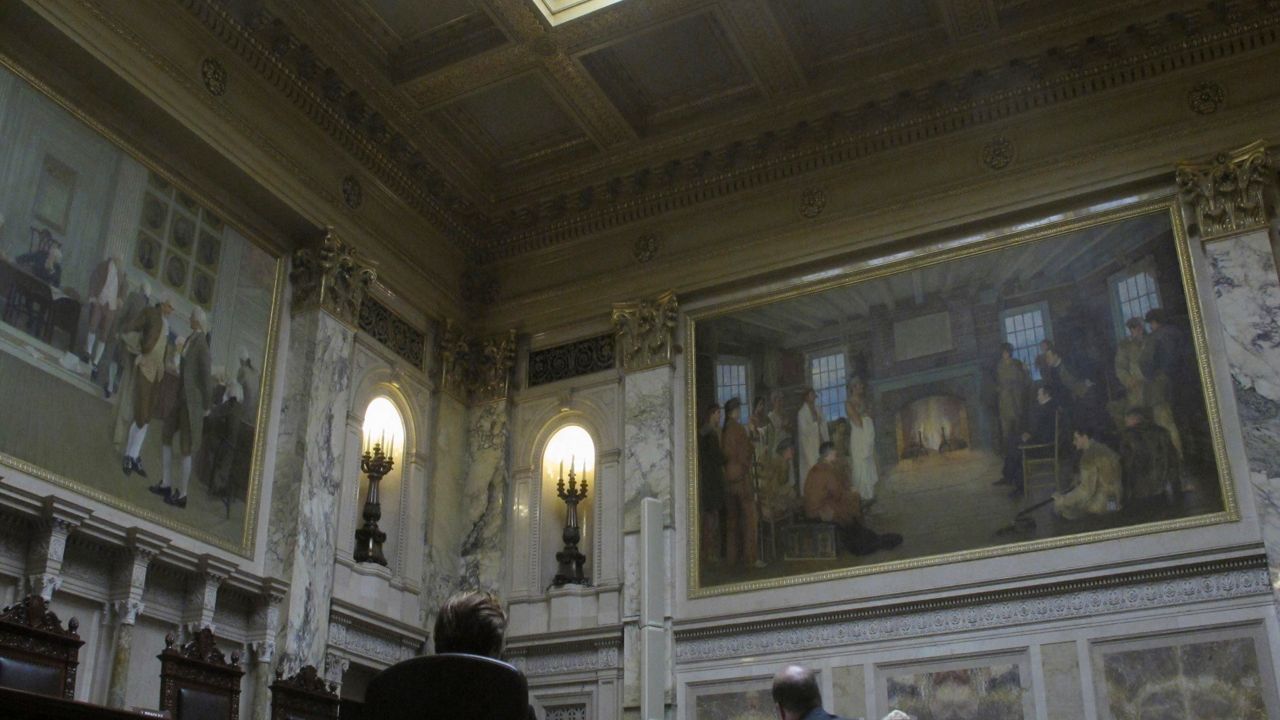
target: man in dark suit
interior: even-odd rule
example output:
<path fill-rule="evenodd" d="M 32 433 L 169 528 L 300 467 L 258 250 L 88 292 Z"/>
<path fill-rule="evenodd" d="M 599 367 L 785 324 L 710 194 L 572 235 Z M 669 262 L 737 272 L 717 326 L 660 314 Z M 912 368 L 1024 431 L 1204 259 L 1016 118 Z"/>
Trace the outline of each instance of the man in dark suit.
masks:
<path fill-rule="evenodd" d="M 772 686 L 772 698 L 777 707 L 780 720 L 840 720 L 839 717 L 825 711 L 822 707 L 822 700 L 816 673 L 812 670 L 799 665 L 789 665 L 781 670 L 774 676 Z"/>
<path fill-rule="evenodd" d="M 713 403 L 706 408 L 703 416 L 704 422 L 700 430 L 697 443 L 699 462 L 698 470 L 699 510 L 701 514 L 701 544 L 703 559 L 714 562 L 722 558 L 722 530 L 725 511 L 725 498 L 724 475 L 725 457 L 721 447 L 720 429 L 721 421 L 721 405 Z"/>
<path fill-rule="evenodd" d="M 137 351 L 134 363 L 132 409 L 133 421 L 129 427 L 122 469 L 126 476 L 135 472 L 145 479 L 147 475 L 141 464 L 141 452 L 152 416 L 159 385 L 164 373 L 164 355 L 169 328 L 167 319 L 173 308 L 172 302 L 166 297 L 162 297 L 153 307 L 146 308 L 126 329 L 130 343 L 136 345 Z"/>
<path fill-rule="evenodd" d="M 212 392 L 211 361 L 206 329 L 207 319 L 202 309 L 196 306 L 190 318 L 191 333 L 182 347 L 179 369 L 180 384 L 177 403 L 165 419 L 162 455 L 163 471 L 161 483 L 149 487 L 152 492 L 162 496 L 167 504 L 182 508 L 187 506 L 187 494 L 192 468 L 192 456 L 202 443 L 204 419 L 212 406 Z M 181 458 L 181 472 L 180 481 L 176 488 L 171 483 L 172 447 L 175 435 L 178 439 Z"/>
<path fill-rule="evenodd" d="M 1027 430 L 1020 435 L 1020 443 L 1012 443 L 1006 452 L 1001 479 L 995 483 L 1012 485 L 1011 497 L 1020 497 L 1024 490 L 1022 447 L 1026 445 L 1039 445 L 1057 442 L 1056 431 L 1056 423 L 1059 407 L 1053 386 L 1046 382 L 1038 388 L 1035 402 L 1032 406 Z M 1049 447 L 1046 452 L 1053 450 Z"/>

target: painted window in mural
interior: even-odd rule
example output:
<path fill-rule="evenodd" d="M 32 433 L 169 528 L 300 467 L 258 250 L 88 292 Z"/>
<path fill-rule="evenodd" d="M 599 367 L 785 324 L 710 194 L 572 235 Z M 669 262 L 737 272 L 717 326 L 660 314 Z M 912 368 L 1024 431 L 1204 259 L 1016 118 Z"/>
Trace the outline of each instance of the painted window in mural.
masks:
<path fill-rule="evenodd" d="M 810 356 L 809 363 L 811 385 L 817 395 L 817 404 L 823 416 L 830 421 L 845 415 L 844 405 L 847 395 L 845 382 L 846 374 L 846 360 L 844 351 L 827 351 Z"/>
<path fill-rule="evenodd" d="M 747 379 L 749 375 L 748 362 L 744 358 L 722 357 L 717 360 L 716 371 L 716 389 L 717 401 L 723 408 L 731 398 L 737 397 L 742 404 L 750 408 L 750 400 Z"/>
<path fill-rule="evenodd" d="M 1004 311 L 1001 318 L 1005 340 L 1014 347 L 1013 356 L 1031 370 L 1032 380 L 1040 380 L 1040 369 L 1033 360 L 1040 355 L 1040 344 L 1047 339 L 1051 340 L 1052 336 L 1046 322 L 1047 308 L 1043 302 L 1032 306 L 1027 306 Z"/>

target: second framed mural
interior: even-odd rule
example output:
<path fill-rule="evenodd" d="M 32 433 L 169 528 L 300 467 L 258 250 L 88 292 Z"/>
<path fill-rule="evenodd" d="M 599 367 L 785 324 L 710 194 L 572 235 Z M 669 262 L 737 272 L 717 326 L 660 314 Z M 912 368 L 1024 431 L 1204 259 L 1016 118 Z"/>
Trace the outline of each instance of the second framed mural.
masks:
<path fill-rule="evenodd" d="M 826 282 L 690 314 L 687 330 L 691 593 L 694 597 L 959 561 L 1234 520 L 1237 516 L 1185 235 L 1170 200 L 920 255 Z"/>

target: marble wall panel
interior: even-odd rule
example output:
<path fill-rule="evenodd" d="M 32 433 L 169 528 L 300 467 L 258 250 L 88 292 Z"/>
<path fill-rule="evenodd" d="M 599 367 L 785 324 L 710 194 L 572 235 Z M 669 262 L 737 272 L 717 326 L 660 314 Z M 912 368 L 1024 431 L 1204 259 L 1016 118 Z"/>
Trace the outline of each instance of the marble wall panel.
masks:
<path fill-rule="evenodd" d="M 349 404 L 353 331 L 323 312 L 312 311 L 293 317 L 289 335 L 287 379 L 277 446 L 279 455 L 291 461 L 279 463 L 272 495 L 267 563 L 269 573 L 289 580 L 290 588 L 283 623 L 283 664 L 288 675 L 304 664 L 319 664 L 323 658 L 330 598 L 332 594 L 333 568 L 347 409 Z"/>
<path fill-rule="evenodd" d="M 1049 643 L 1041 647 L 1041 659 L 1045 688 L 1046 720 L 1077 720 L 1085 716 L 1084 702 L 1079 662 L 1079 653 L 1075 642 Z"/>
<path fill-rule="evenodd" d="M 430 620 L 449 594 L 458 589 L 460 573 L 458 551 L 463 533 L 463 519 L 458 510 L 462 503 L 462 489 L 467 467 L 467 408 L 450 394 L 442 393 L 437 396 L 439 402 L 432 446 L 429 451 L 432 455 L 432 478 L 426 515 L 429 519 L 425 531 L 426 550 L 422 578 L 422 622 L 430 628 Z"/>
<path fill-rule="evenodd" d="M 505 565 L 503 555 L 510 480 L 510 406 L 504 399 L 472 407 L 469 412 L 467 472 L 462 491 L 462 515 L 464 523 L 462 542 L 459 549 L 461 580 L 465 586 L 496 590 L 501 590 Z"/>
<path fill-rule="evenodd" d="M 624 482 L 624 532 L 637 532 L 640 526 L 640 501 L 647 497 L 662 499 L 664 510 L 664 524 L 670 526 L 672 522 L 673 433 L 675 425 L 671 369 L 664 366 L 626 375 L 624 382 L 624 450 L 623 468 Z"/>
<path fill-rule="evenodd" d="M 832 669 L 832 696 L 830 704 L 831 711 L 843 717 L 856 718 L 865 717 L 867 710 L 866 683 L 865 669 L 862 665 L 836 667 Z"/>

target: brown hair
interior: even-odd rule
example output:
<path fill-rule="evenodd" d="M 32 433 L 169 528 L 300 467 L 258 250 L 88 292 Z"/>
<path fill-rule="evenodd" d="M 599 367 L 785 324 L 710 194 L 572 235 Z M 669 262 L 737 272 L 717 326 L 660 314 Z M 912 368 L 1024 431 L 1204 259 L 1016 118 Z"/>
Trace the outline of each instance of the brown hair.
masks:
<path fill-rule="evenodd" d="M 497 596 L 490 592 L 478 591 L 463 591 L 453 594 L 441 607 L 434 626 L 434 640 L 436 653 L 463 653 L 498 658 L 502 651 L 507 621 L 507 617 Z"/>

